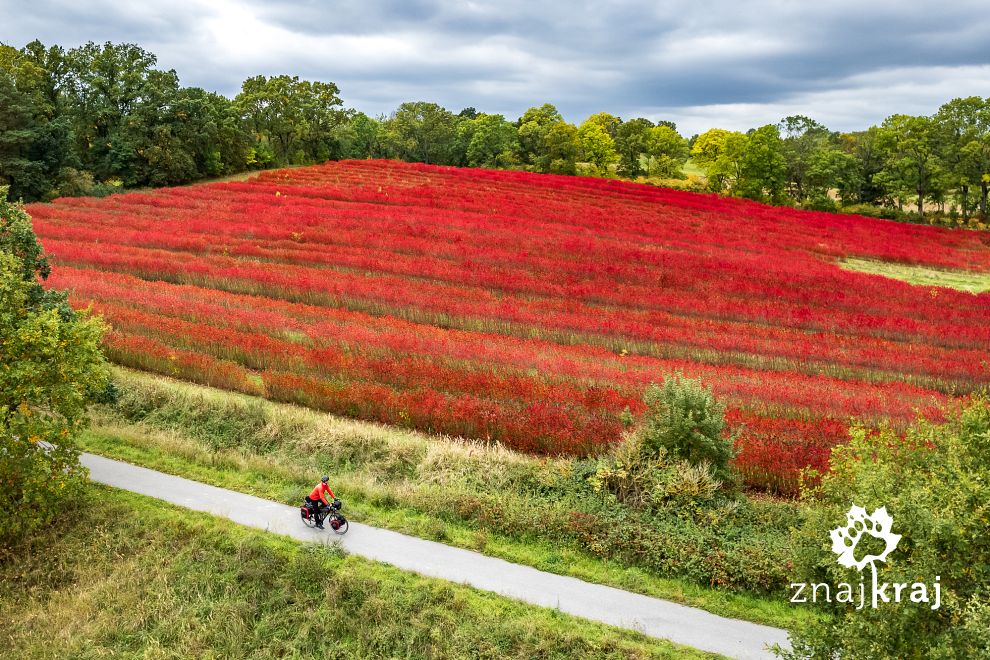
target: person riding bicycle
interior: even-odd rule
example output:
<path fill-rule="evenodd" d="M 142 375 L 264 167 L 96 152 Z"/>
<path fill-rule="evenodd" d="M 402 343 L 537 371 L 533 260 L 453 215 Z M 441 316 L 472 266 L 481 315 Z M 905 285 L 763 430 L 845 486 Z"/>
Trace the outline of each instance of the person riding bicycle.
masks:
<path fill-rule="evenodd" d="M 331 499 L 336 500 L 334 493 L 328 484 L 329 480 L 329 476 L 324 475 L 321 479 L 320 483 L 316 485 L 310 495 L 305 498 L 307 504 L 313 512 L 316 520 L 316 528 L 323 529 L 323 521 L 327 513 L 330 511 L 331 505 L 327 498 L 327 493 Z M 321 504 L 326 506 L 325 510 Z"/>

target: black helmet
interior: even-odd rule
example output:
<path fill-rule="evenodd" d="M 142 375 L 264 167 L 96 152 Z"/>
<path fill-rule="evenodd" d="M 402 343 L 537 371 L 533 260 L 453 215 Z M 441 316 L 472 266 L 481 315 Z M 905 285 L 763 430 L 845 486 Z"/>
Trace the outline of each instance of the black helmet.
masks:
<path fill-rule="evenodd" d="M 324 483 L 328 483 L 329 479 L 329 476 L 325 475 L 321 478 L 321 482 Z"/>

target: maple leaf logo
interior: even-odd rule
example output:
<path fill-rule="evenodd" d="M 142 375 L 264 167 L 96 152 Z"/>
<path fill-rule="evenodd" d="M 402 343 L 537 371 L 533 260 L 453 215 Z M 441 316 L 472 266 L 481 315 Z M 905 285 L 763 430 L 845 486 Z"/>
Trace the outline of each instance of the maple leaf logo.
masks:
<path fill-rule="evenodd" d="M 902 536 L 891 532 L 893 520 L 884 507 L 877 508 L 872 515 L 868 515 L 865 509 L 854 504 L 847 514 L 847 526 L 831 530 L 832 549 L 838 556 L 838 564 L 847 567 L 855 567 L 861 571 L 869 564 L 875 565 L 876 560 L 885 562 L 887 557 L 896 547 Z M 885 542 L 885 547 L 881 555 L 867 554 L 860 561 L 855 558 L 855 549 L 864 534 L 868 534 Z"/>

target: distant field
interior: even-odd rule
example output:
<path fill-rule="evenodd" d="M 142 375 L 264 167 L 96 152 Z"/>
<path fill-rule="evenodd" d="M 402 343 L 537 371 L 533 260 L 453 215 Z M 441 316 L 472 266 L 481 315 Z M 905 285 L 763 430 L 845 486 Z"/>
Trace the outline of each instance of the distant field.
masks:
<path fill-rule="evenodd" d="M 835 262 L 851 258 L 989 273 L 988 235 L 838 215 L 818 214 L 614 181 L 438 167 L 379 161 L 355 161 L 260 174 L 256 179 L 31 206 L 37 230 L 56 265 L 50 285 L 71 290 L 74 305 L 91 305 L 113 324 L 109 354 L 122 364 L 360 418 L 466 437 L 496 440 L 523 451 L 548 454 L 592 454 L 619 440 L 627 422 L 643 411 L 640 396 L 647 385 L 677 371 L 703 379 L 729 404 L 732 428 L 740 430 L 738 466 L 750 485 L 792 492 L 799 468 L 824 465 L 831 446 L 844 439 L 850 417 L 903 424 L 919 411 L 935 416 L 951 395 L 979 389 L 990 381 L 990 296 L 943 290 L 937 295 L 895 280 L 844 270 Z"/>
<path fill-rule="evenodd" d="M 901 264 L 854 258 L 841 261 L 841 265 L 849 270 L 879 275 L 904 281 L 914 285 L 951 288 L 976 294 L 990 291 L 990 272 L 977 272 L 934 268 L 912 264 Z"/>
<path fill-rule="evenodd" d="M 703 169 L 694 162 L 693 159 L 689 159 L 682 168 L 682 171 L 686 174 L 690 176 L 691 175 L 702 177 L 704 177 L 705 173 Z"/>

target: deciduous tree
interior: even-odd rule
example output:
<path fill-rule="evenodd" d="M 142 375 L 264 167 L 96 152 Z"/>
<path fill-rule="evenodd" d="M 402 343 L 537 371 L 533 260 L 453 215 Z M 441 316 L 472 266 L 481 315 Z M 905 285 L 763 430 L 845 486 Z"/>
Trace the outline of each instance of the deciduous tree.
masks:
<path fill-rule="evenodd" d="M 6 201 L 6 191 L 0 188 L 0 551 L 35 528 L 48 523 L 57 513 L 60 505 L 83 477 L 73 439 L 86 423 L 86 404 L 107 390 L 110 375 L 99 344 L 105 328 L 100 320 L 72 311 L 62 293 L 43 289 L 37 278 L 46 278 L 50 269 L 24 210 Z"/>
<path fill-rule="evenodd" d="M 615 134 L 615 143 L 619 158 L 618 170 L 620 174 L 629 177 L 636 177 L 645 173 L 640 162 L 640 158 L 648 149 L 647 145 L 650 131 L 654 126 L 653 122 L 644 118 L 635 118 L 619 125 Z"/>
<path fill-rule="evenodd" d="M 382 126 L 382 140 L 387 153 L 393 157 L 404 160 L 434 164 L 453 164 L 457 158 L 457 134 L 458 118 L 448 110 L 435 103 L 427 102 L 410 102 L 402 104 Z"/>
<path fill-rule="evenodd" d="M 611 166 L 620 160 L 614 142 L 606 127 L 607 122 L 603 120 L 604 112 L 585 121 L 578 130 L 578 138 L 585 158 L 593 167 L 595 172 L 600 176 L 609 176 Z"/>

